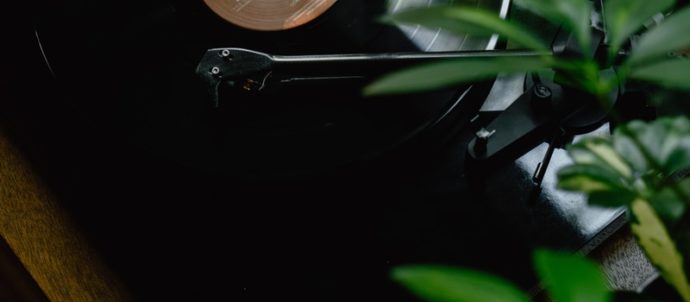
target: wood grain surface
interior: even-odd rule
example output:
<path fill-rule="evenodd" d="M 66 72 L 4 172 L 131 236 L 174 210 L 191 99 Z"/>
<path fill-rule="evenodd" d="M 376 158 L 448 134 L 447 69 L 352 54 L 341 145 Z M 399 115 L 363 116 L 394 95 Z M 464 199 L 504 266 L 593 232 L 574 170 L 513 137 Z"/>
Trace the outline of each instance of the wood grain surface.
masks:
<path fill-rule="evenodd" d="M 131 301 L 119 282 L 93 251 L 88 246 L 83 238 L 60 208 L 56 201 L 47 190 L 17 149 L 10 142 L 0 128 L 0 236 L 2 236 L 24 266 L 49 299 L 55 302 L 65 301 L 84 302 L 91 301 L 108 302 Z"/>
<path fill-rule="evenodd" d="M 7 243 L 0 236 L 0 301 L 9 302 L 45 302 L 49 301 L 35 281 L 16 257 Z"/>

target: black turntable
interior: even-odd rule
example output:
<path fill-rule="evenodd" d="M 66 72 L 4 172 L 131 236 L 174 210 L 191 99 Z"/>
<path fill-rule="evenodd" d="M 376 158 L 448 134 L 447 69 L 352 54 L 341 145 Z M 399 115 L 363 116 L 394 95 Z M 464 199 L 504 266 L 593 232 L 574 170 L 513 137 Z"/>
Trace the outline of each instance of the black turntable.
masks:
<path fill-rule="evenodd" d="M 440 30 L 385 25 L 376 21 L 378 16 L 411 7 L 455 2 L 422 0 L 273 1 L 294 6 L 278 18 L 263 11 L 261 5 L 272 1 L 104 1 L 68 0 L 26 4 L 32 16 L 22 39 L 32 51 L 24 54 L 27 63 L 16 73 L 41 81 L 16 85 L 20 100 L 15 109 L 25 114 L 6 117 L 22 137 L 32 137 L 24 142 L 31 156 L 94 245 L 139 300 L 231 300 L 264 301 L 276 298 L 322 301 L 345 300 L 412 300 L 408 294 L 389 279 L 390 268 L 407 263 L 436 263 L 472 267 L 501 274 L 528 289 L 536 284 L 530 266 L 532 249 L 538 246 L 587 252 L 623 223 L 623 211 L 588 208 L 582 196 L 555 190 L 555 170 L 569 162 L 564 152 L 539 145 L 513 162 L 484 171 L 482 189 L 476 189 L 473 175 L 465 172 L 466 150 L 479 125 L 491 119 L 524 91 L 524 75 L 502 76 L 497 80 L 429 93 L 373 98 L 361 97 L 361 86 L 401 63 L 376 65 L 360 58 L 381 58 L 393 53 L 412 53 L 425 60 L 449 51 L 481 51 L 506 47 L 498 36 L 457 38 Z M 286 75 L 270 74 L 275 83 L 260 77 L 224 78 L 212 87 L 198 75 L 203 57 L 210 54 L 214 60 L 239 59 L 246 53 L 272 56 L 283 60 L 341 55 L 359 58 L 358 64 L 324 64 L 312 61 Z M 469 0 L 462 3 L 481 6 L 531 25 L 548 37 L 556 37 L 557 28 L 545 27 L 537 18 L 511 8 L 509 0 Z M 547 151 L 552 153 L 551 167 L 544 172 L 542 190 L 534 192 L 533 174 Z M 211 77 L 227 71 L 202 67 Z M 232 12 L 252 10 L 248 20 Z M 596 131 L 607 132 L 606 124 Z"/>

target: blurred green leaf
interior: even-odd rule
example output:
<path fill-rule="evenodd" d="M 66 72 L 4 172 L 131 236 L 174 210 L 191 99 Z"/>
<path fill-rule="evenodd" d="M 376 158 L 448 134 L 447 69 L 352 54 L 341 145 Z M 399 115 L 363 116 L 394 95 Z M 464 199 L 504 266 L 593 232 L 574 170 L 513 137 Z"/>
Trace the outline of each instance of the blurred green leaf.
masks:
<path fill-rule="evenodd" d="M 487 79 L 494 77 L 499 73 L 512 73 L 533 71 L 547 67 L 548 63 L 544 60 L 537 58 L 487 58 L 485 59 L 462 59 L 442 61 L 410 68 L 387 75 L 366 87 L 364 91 L 364 95 L 398 94 L 437 89 L 447 87 L 461 83 Z"/>
<path fill-rule="evenodd" d="M 516 23 L 500 18 L 496 13 L 472 7 L 454 6 L 433 6 L 435 7 L 412 9 L 383 17 L 383 21 L 389 22 L 419 25 L 430 28 L 441 28 L 460 35 L 469 34 L 480 36 L 489 36 L 496 33 L 524 47 L 536 50 L 547 50 L 547 46 L 542 40 L 520 25 Z"/>
<path fill-rule="evenodd" d="M 670 174 L 683 169 L 690 167 L 690 146 L 687 145 L 687 137 L 682 140 L 686 143 L 678 148 L 671 151 L 669 155 L 665 160 L 662 167 L 662 170 Z"/>
<path fill-rule="evenodd" d="M 651 197 L 649 201 L 650 204 L 662 220 L 668 223 L 673 223 L 679 219 L 687 208 L 687 206 L 674 191 L 667 187 L 662 189 Z M 678 184 L 686 193 L 690 193 L 690 179 Z"/>
<path fill-rule="evenodd" d="M 690 261 L 687 256 L 690 255 L 690 232 L 687 230 L 690 230 L 690 218 L 687 213 L 673 224 L 673 229 L 669 230 L 670 234 L 675 241 L 676 247 L 680 253 L 684 258 L 684 269 L 686 276 L 690 276 Z"/>
<path fill-rule="evenodd" d="M 579 191 L 589 194 L 589 203 L 604 206 L 617 206 L 627 204 L 638 196 L 649 197 L 668 186 L 674 173 L 690 167 L 690 120 L 686 117 L 662 118 L 652 122 L 634 121 L 618 126 L 611 138 L 594 137 L 585 139 L 568 147 L 568 152 L 575 164 L 565 167 L 558 172 L 560 188 L 573 191 Z M 660 204 L 659 209 L 668 211 L 678 207 L 673 205 L 666 207 Z M 690 182 L 681 184 L 688 186 L 686 192 L 690 197 Z M 627 135 L 631 133 L 635 135 L 635 140 Z M 640 147 L 644 148 L 648 154 L 644 155 Z M 671 203 L 679 200 L 677 196 Z"/>
<path fill-rule="evenodd" d="M 649 166 L 646 159 L 632 139 L 623 133 L 620 128 L 616 128 L 612 137 L 614 148 L 627 163 L 636 171 L 645 172 L 649 170 Z M 628 127 L 633 128 L 637 124 L 629 124 Z M 634 130 L 632 128 L 633 133 L 638 133 L 639 129 Z"/>
<path fill-rule="evenodd" d="M 675 0 L 608 0 L 604 2 L 604 15 L 607 32 L 607 37 L 609 45 L 609 58 L 615 57 L 621 47 L 630 36 L 636 32 L 657 13 L 663 12 L 669 9 L 675 4 Z"/>
<path fill-rule="evenodd" d="M 599 65 L 591 59 L 565 59 L 559 58 L 554 64 L 554 68 L 560 71 L 556 76 L 555 80 L 559 83 L 589 92 L 595 95 L 597 94 L 597 82 L 599 81 L 600 71 Z"/>
<path fill-rule="evenodd" d="M 686 117 L 682 116 L 675 118 L 664 118 L 657 121 L 663 125 L 663 130 L 666 137 L 662 150 L 662 171 L 669 175 L 683 169 L 690 168 L 690 121 Z"/>
<path fill-rule="evenodd" d="M 630 178 L 632 175 L 632 171 L 630 167 L 620 155 L 614 149 L 610 140 L 606 138 L 596 137 L 590 137 L 568 147 L 567 151 L 576 164 L 587 164 L 598 165 L 601 167 L 608 167 L 612 170 L 615 171 L 625 178 Z"/>
<path fill-rule="evenodd" d="M 591 2 L 587 0 L 515 0 L 516 4 L 536 14 L 541 16 L 555 24 L 562 24 L 567 28 L 573 32 L 579 44 L 582 49 L 589 49 L 591 42 L 591 24 L 590 20 L 591 14 Z"/>
<path fill-rule="evenodd" d="M 630 75 L 631 78 L 652 82 L 668 88 L 690 90 L 690 78 L 688 75 L 688 71 L 690 67 L 690 60 L 680 59 L 672 59 L 633 69 Z"/>
<path fill-rule="evenodd" d="M 666 281 L 672 285 L 686 302 L 690 301 L 690 285 L 683 269 L 683 260 L 682 256 L 678 251 L 674 242 L 666 230 L 664 224 L 655 213 L 653 208 L 646 201 L 638 199 L 632 203 L 630 209 L 635 219 L 632 224 L 632 230 L 637 238 L 639 243 L 651 261 L 658 269 Z"/>
<path fill-rule="evenodd" d="M 622 178 L 619 174 L 605 166 L 590 164 L 575 164 L 564 167 L 558 171 L 558 177 L 559 181 L 558 186 L 562 189 L 587 193 L 607 191 L 625 191 L 626 188 Z"/>
<path fill-rule="evenodd" d="M 637 197 L 637 193 L 628 187 L 621 175 L 615 171 L 604 165 L 588 164 L 575 164 L 564 167 L 558 171 L 558 187 L 565 190 L 582 192 L 588 194 L 588 202 L 591 204 L 606 207 L 613 207 L 626 206 Z"/>
<path fill-rule="evenodd" d="M 687 33 L 690 28 L 690 7 L 687 7 L 682 10 L 674 13 L 660 24 L 656 26 L 644 34 L 640 39 L 638 44 L 633 50 L 631 55 L 628 60 L 628 64 L 637 65 L 656 58 L 664 58 L 668 53 L 681 50 L 690 46 L 690 34 Z M 656 1 L 647 1 L 651 3 Z"/>
<path fill-rule="evenodd" d="M 681 169 L 690 167 L 690 121 L 685 117 L 677 117 L 675 118 L 662 118 L 652 122 L 648 123 L 640 121 L 633 121 L 624 126 L 636 135 L 638 139 L 645 149 L 649 151 L 649 155 L 660 165 L 661 172 L 667 176 Z M 622 129 L 617 129 L 614 133 L 613 140 L 617 151 L 640 173 L 646 173 L 650 168 L 639 149 Z"/>
<path fill-rule="evenodd" d="M 588 194 L 588 203 L 591 205 L 595 205 L 603 207 L 619 207 L 628 205 L 637 197 L 637 193 L 627 190 L 617 190 L 615 191 L 606 191 L 592 192 Z"/>
<path fill-rule="evenodd" d="M 669 128 L 665 126 L 667 119 L 661 119 L 653 122 L 646 122 L 637 120 L 630 122 L 624 126 L 628 128 L 630 133 L 634 134 L 642 145 L 659 164 L 663 164 L 663 147 L 666 140 L 666 129 Z M 621 127 L 613 133 L 618 137 L 624 137 L 629 135 Z"/>
<path fill-rule="evenodd" d="M 392 272 L 392 278 L 402 284 L 419 297 L 431 302 L 479 302 L 490 301 L 513 302 L 524 302 L 529 301 L 528 297 L 514 285 L 500 278 L 484 273 L 442 266 L 406 266 L 395 268 Z"/>
<path fill-rule="evenodd" d="M 545 285 L 547 290 L 554 302 L 605 302 L 611 300 L 611 293 L 603 276 L 597 265 L 581 256 L 574 255 L 542 250 L 535 251 L 535 264 L 538 273 Z"/>

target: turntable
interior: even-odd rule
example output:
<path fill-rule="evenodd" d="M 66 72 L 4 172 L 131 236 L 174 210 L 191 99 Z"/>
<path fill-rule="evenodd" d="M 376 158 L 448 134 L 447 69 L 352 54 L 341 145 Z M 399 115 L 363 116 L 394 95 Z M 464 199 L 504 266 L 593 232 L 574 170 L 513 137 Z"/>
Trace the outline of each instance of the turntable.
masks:
<path fill-rule="evenodd" d="M 588 252 L 624 223 L 623 210 L 590 209 L 582 196 L 555 190 L 555 170 L 569 162 L 563 151 L 539 144 L 513 161 L 484 170 L 481 191 L 466 168 L 467 147 L 478 129 L 524 92 L 524 76 L 502 76 L 497 80 L 426 93 L 370 98 L 361 97 L 361 87 L 386 71 L 422 61 L 486 53 L 507 53 L 499 36 L 458 38 L 443 31 L 410 26 L 395 27 L 377 22 L 377 16 L 411 7 L 455 2 L 439 0 L 185 1 L 43 1 L 34 8 L 32 74 L 41 73 L 49 89 L 32 90 L 29 98 L 50 111 L 38 112 L 42 126 L 36 137 L 46 142 L 35 149 L 39 163 L 67 209 L 111 267 L 139 300 L 234 300 L 263 301 L 275 296 L 305 300 L 411 300 L 387 275 L 395 265 L 424 262 L 466 266 L 499 273 L 528 288 L 535 284 L 530 265 L 530 251 L 537 246 Z M 523 12 L 512 9 L 509 0 L 469 0 L 462 3 L 480 6 L 539 28 L 544 36 L 555 37 L 558 28 L 547 28 Z M 534 193 L 534 169 L 541 171 L 541 190 Z M 537 169 L 546 152 L 551 154 L 550 169 Z M 600 125 L 591 131 L 607 132 L 607 125 Z"/>

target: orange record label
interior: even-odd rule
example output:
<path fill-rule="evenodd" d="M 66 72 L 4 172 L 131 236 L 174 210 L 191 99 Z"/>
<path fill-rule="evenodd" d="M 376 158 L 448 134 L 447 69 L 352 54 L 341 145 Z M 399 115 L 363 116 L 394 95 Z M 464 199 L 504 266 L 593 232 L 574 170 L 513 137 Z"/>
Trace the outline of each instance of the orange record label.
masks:
<path fill-rule="evenodd" d="M 207 6 L 217 14 L 226 20 L 236 25 L 253 30 L 274 31 L 290 29 L 304 24 L 313 20 L 321 15 L 333 5 L 338 0 L 204 0 Z"/>

